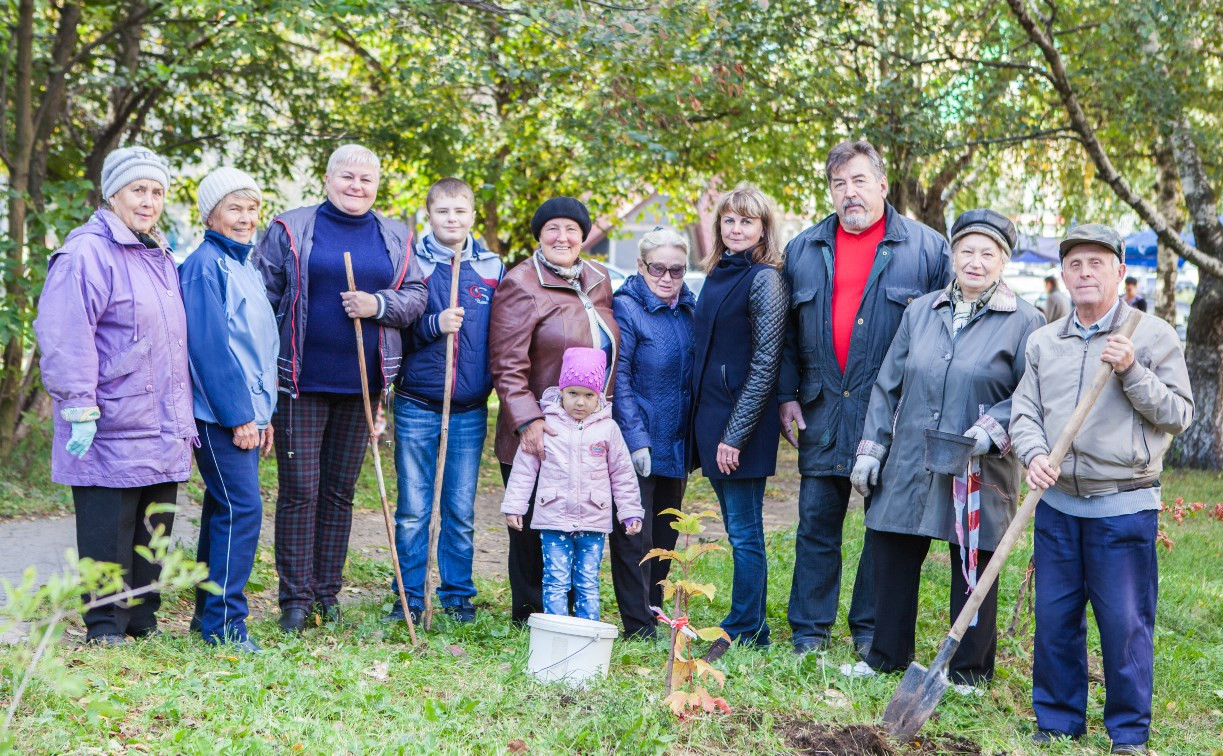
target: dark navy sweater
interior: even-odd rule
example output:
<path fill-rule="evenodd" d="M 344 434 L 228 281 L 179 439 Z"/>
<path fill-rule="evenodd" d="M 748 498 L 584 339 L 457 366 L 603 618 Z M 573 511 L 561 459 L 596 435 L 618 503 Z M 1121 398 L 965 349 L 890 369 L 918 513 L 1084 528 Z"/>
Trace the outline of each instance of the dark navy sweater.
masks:
<path fill-rule="evenodd" d="M 308 264 L 308 303 L 301 369 L 298 384 L 300 391 L 352 394 L 361 392 L 353 321 L 345 314 L 340 296 L 348 287 L 343 255 L 346 250 L 351 253 L 356 285 L 359 291 L 374 292 L 391 287 L 393 282 L 394 270 L 380 233 L 377 221 L 372 212 L 357 216 L 348 215 L 326 200 L 317 212 Z M 375 392 L 382 384 L 378 355 L 378 325 L 368 318 L 363 324 L 363 338 L 369 384 Z"/>

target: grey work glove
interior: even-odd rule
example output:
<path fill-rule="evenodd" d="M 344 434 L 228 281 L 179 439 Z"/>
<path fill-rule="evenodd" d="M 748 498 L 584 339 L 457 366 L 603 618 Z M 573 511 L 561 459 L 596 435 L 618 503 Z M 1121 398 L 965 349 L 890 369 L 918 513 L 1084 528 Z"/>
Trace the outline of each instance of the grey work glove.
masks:
<path fill-rule="evenodd" d="M 635 451 L 632 451 L 630 455 L 637 475 L 643 478 L 648 478 L 651 473 L 651 458 L 649 448 L 643 448 Z"/>
<path fill-rule="evenodd" d="M 986 454 L 992 446 L 992 440 L 987 431 L 979 425 L 973 425 L 964 432 L 964 436 L 974 439 L 976 442 L 972 452 L 972 456 L 978 456 Z"/>
<path fill-rule="evenodd" d="M 869 496 L 871 487 L 877 485 L 881 466 L 880 460 L 870 455 L 858 455 L 850 476 L 851 484 L 856 491 L 864 497 Z"/>

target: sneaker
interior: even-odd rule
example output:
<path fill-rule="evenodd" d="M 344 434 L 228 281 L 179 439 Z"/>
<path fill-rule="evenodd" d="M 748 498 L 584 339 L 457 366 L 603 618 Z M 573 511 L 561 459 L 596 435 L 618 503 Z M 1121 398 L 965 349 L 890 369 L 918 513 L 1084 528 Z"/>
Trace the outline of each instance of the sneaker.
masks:
<path fill-rule="evenodd" d="M 853 679 L 872 677 L 879 674 L 864 661 L 859 661 L 852 665 L 847 663 L 840 665 L 839 670 L 841 674 Z"/>
<path fill-rule="evenodd" d="M 809 653 L 823 653 L 827 651 L 828 645 L 827 641 L 823 639 L 817 639 L 813 640 L 799 641 L 794 643 L 793 652 L 796 656 L 802 657 Z"/>
<path fill-rule="evenodd" d="M 1111 754 L 1125 754 L 1133 756 L 1145 756 L 1148 752 L 1146 743 L 1136 744 L 1121 744 L 1113 743 L 1111 750 Z"/>
<path fill-rule="evenodd" d="M 731 644 L 724 638 L 718 638 L 712 644 L 703 657 L 704 661 L 711 664 L 722 658 L 729 649 Z"/>
<path fill-rule="evenodd" d="M 460 624 L 467 624 L 475 621 L 475 609 L 469 602 L 454 606 L 448 606 L 444 608 L 444 612 Z"/>
<path fill-rule="evenodd" d="M 393 624 L 406 621 L 405 615 L 401 605 L 397 601 L 391 611 L 381 619 L 384 624 Z M 421 622 L 424 611 L 423 607 L 410 607 L 410 615 L 414 626 L 419 626 Z"/>

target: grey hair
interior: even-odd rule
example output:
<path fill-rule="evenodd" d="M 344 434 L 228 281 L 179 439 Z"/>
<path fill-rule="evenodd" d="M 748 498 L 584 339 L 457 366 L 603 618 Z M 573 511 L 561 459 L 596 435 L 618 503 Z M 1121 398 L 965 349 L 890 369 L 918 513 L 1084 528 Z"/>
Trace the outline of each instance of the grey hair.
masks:
<path fill-rule="evenodd" d="M 876 178 L 881 179 L 886 178 L 886 170 L 884 162 L 878 151 L 869 141 L 862 139 L 854 141 L 845 141 L 835 146 L 829 153 L 825 162 L 826 180 L 831 183 L 833 173 L 859 155 L 863 155 L 868 158 L 873 172 Z"/>
<path fill-rule="evenodd" d="M 235 197 L 241 200 L 254 201 L 262 207 L 262 195 L 256 190 L 248 188 L 241 188 L 229 193 L 225 195 L 214 206 L 204 223 L 205 227 L 211 229 L 211 222 L 217 208 L 229 197 Z"/>
<path fill-rule="evenodd" d="M 684 236 L 669 228 L 659 228 L 644 235 L 638 243 L 640 260 L 645 261 L 649 253 L 661 247 L 675 247 L 683 251 L 686 257 L 689 253 L 689 240 Z"/>
<path fill-rule="evenodd" d="M 330 155 L 327 166 L 327 173 L 332 174 L 342 165 L 351 165 L 372 167 L 380 173 L 380 159 L 375 153 L 362 145 L 354 144 L 346 144 L 339 147 Z"/>

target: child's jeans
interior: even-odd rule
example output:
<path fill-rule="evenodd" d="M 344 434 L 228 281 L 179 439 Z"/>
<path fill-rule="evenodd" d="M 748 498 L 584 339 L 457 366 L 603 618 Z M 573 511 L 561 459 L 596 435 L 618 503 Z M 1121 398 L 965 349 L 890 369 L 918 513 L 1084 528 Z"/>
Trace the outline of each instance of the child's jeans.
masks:
<path fill-rule="evenodd" d="M 595 620 L 600 620 L 599 572 L 604 546 L 604 534 L 597 532 L 568 532 L 552 530 L 540 530 L 544 566 L 542 584 L 543 607 L 546 613 L 568 616 L 568 595 L 571 588 L 574 594 L 574 610 L 577 617 Z"/>

